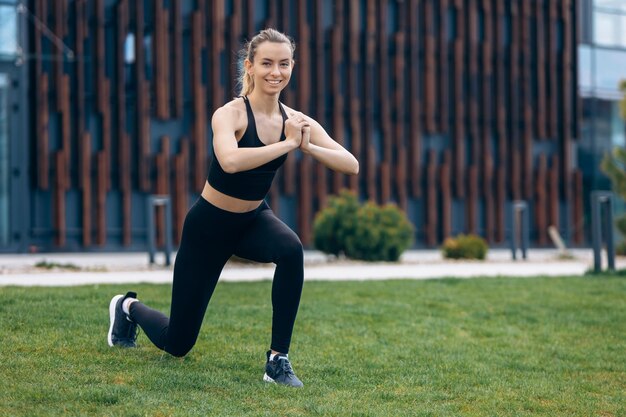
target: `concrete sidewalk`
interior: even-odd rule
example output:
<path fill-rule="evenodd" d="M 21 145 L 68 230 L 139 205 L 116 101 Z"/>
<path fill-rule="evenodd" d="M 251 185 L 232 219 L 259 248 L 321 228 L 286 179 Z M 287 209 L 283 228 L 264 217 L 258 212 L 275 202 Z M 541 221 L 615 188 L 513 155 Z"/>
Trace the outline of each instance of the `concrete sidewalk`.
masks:
<path fill-rule="evenodd" d="M 305 280 L 366 280 L 400 278 L 405 279 L 429 279 L 449 277 L 468 278 L 479 276 L 509 276 L 524 277 L 540 275 L 554 276 L 573 275 L 582 275 L 593 266 L 593 252 L 589 249 L 571 250 L 572 260 L 560 260 L 556 250 L 535 249 L 528 252 L 528 259 L 513 261 L 509 250 L 489 250 L 487 261 L 456 261 L 444 260 L 438 250 L 417 250 L 407 251 L 398 263 L 367 263 L 333 258 L 316 251 L 305 251 Z M 163 254 L 157 255 L 157 265 L 149 266 L 146 253 L 47 253 L 43 254 L 24 254 L 0 255 L 0 286 L 61 286 L 124 283 L 170 283 L 172 279 L 172 267 L 165 267 Z M 254 281 L 271 279 L 274 271 L 274 265 L 234 262 L 228 262 L 219 280 L 226 281 Z M 72 268 L 45 269 L 34 266 L 41 261 L 50 264 L 68 265 Z M 618 259 L 617 268 L 626 267 L 626 260 Z"/>
<path fill-rule="evenodd" d="M 443 259 L 437 250 L 417 250 L 407 251 L 398 263 L 367 263 L 337 259 L 315 251 L 305 251 L 305 280 L 364 280 L 397 278 L 410 279 L 428 279 L 449 277 L 468 278 L 479 276 L 511 276 L 524 277 L 540 275 L 554 276 L 573 275 L 582 275 L 593 266 L 593 255 L 591 250 L 585 249 L 570 251 L 573 256 L 571 260 L 560 260 L 555 250 L 534 249 L 529 251 L 527 260 L 513 261 L 509 250 L 490 250 L 486 261 L 452 261 Z M 59 286 L 124 283 L 170 283 L 172 279 L 172 267 L 163 267 L 164 259 L 162 254 L 156 258 L 157 265 L 149 266 L 146 253 L 49 253 L 45 254 L 24 254 L 0 255 L 0 286 L 14 285 L 19 286 Z M 226 281 L 251 281 L 272 279 L 274 265 L 234 262 L 228 262 L 219 280 Z M 70 266 L 47 269 L 35 267 L 38 262 Z M 626 260 L 618 259 L 617 268 L 626 266 Z"/>

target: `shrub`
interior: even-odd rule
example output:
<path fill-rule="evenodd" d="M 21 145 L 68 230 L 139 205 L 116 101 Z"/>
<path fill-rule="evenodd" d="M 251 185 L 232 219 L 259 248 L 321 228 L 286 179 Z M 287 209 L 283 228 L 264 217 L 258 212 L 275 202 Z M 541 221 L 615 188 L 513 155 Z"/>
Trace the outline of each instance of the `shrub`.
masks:
<path fill-rule="evenodd" d="M 349 191 L 342 191 L 339 196 L 331 197 L 326 208 L 317 213 L 313 224 L 314 246 L 323 252 L 335 255 L 344 254 L 348 258 L 372 261 L 397 261 L 403 252 L 413 244 L 414 227 L 398 207 L 392 204 L 388 204 L 382 207 L 370 202 L 360 206 L 355 194 Z"/>
<path fill-rule="evenodd" d="M 331 254 L 336 256 L 345 252 L 345 247 L 346 237 L 354 234 L 356 221 L 356 214 L 359 208 L 359 203 L 355 193 L 347 190 L 342 190 L 338 196 L 333 196 L 329 198 L 327 207 L 316 214 L 313 226 L 313 238 L 315 248 L 325 253 Z"/>
<path fill-rule="evenodd" d="M 461 234 L 454 238 L 447 238 L 442 245 L 442 253 L 444 258 L 449 259 L 476 259 L 481 260 L 485 259 L 488 248 L 486 241 L 479 236 L 470 234 L 470 235 Z"/>

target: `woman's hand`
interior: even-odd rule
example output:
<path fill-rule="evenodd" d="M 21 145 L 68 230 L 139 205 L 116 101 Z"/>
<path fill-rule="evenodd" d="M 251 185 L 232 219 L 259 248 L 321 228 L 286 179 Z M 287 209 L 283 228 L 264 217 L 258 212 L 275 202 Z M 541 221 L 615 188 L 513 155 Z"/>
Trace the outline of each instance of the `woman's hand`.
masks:
<path fill-rule="evenodd" d="M 300 145 L 300 150 L 303 152 L 308 153 L 310 144 L 310 137 L 311 129 L 310 125 L 304 125 L 302 129 L 302 139 Z"/>
<path fill-rule="evenodd" d="M 291 116 L 285 121 L 285 130 L 286 142 L 292 143 L 294 149 L 300 147 L 302 142 L 303 136 L 303 130 L 305 126 L 310 129 L 309 124 L 302 114 L 294 112 L 289 115 Z"/>

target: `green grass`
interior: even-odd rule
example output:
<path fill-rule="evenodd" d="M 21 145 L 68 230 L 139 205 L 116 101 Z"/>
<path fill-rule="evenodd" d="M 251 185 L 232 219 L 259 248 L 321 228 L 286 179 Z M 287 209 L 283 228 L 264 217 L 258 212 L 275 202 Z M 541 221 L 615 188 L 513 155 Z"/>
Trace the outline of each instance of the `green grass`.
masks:
<path fill-rule="evenodd" d="M 354 283 L 306 282 L 290 358 L 306 388 L 297 390 L 262 383 L 264 355 L 270 338 L 270 283 L 220 283 L 213 298 L 197 344 L 188 356 L 180 360 L 161 353 L 140 333 L 138 349 L 126 350 L 107 347 L 108 301 L 112 295 L 127 290 L 128 286 L 94 286 L 70 288 L 0 288 L 0 416 L 587 416 L 626 416 L 626 278 L 604 276 L 568 278 L 491 278 L 466 280 L 388 281 Z M 171 287 L 159 285 L 133 285 L 145 303 L 168 312 Z"/>

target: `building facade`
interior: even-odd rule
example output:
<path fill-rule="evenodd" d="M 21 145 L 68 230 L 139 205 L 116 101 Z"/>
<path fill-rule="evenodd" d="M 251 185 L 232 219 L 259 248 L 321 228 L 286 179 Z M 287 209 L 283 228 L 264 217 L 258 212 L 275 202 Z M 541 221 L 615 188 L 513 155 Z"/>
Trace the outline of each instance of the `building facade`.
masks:
<path fill-rule="evenodd" d="M 416 247 L 437 247 L 445 237 L 461 233 L 480 233 L 494 246 L 507 244 L 512 226 L 511 208 L 516 200 L 529 203 L 532 245 L 549 245 L 547 227 L 554 224 L 570 244 L 586 244 L 584 202 L 598 170 L 581 166 L 586 157 L 579 135 L 579 116 L 587 113 L 578 96 L 578 62 L 586 62 L 584 45 L 578 47 L 580 7 L 597 7 L 598 14 L 609 10 L 590 3 L 582 6 L 571 0 L 289 0 L 267 1 L 223 0 L 41 0 L 0 2 L 0 251 L 145 250 L 147 231 L 145 203 L 149 194 L 170 195 L 173 205 L 173 228 L 165 232 L 163 212 L 156 217 L 160 241 L 168 231 L 177 242 L 186 212 L 203 186 L 212 153 L 210 119 L 213 110 L 237 94 L 238 49 L 260 28 L 271 26 L 290 34 L 297 43 L 295 75 L 280 99 L 317 119 L 333 136 L 356 155 L 362 167 L 359 177 L 349 177 L 331 172 L 304 155 L 292 153 L 276 179 L 268 200 L 274 211 L 310 245 L 313 217 L 331 195 L 346 187 L 364 199 L 398 204 L 416 226 Z"/>

